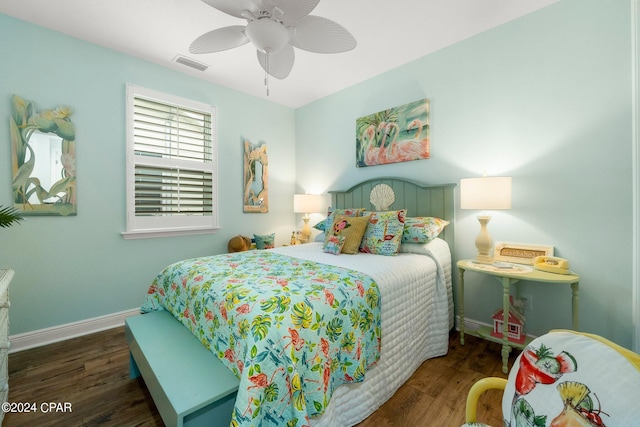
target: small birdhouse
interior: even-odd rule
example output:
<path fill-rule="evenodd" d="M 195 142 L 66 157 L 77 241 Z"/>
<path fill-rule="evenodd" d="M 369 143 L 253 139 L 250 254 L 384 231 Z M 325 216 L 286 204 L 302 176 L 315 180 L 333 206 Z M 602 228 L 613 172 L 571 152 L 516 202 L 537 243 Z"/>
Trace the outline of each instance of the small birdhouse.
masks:
<path fill-rule="evenodd" d="M 525 319 L 518 309 L 513 304 L 512 296 L 510 297 L 508 327 L 508 340 L 520 344 L 524 343 L 526 336 L 524 331 Z M 500 309 L 492 315 L 493 323 L 493 329 L 492 336 L 502 339 L 503 335 L 504 309 Z"/>

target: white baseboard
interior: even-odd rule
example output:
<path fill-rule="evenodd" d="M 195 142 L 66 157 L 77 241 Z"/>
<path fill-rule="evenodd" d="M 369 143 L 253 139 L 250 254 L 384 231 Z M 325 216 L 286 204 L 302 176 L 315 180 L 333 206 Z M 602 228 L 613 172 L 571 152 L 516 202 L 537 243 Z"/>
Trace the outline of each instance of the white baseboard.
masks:
<path fill-rule="evenodd" d="M 466 318 L 464 320 L 464 325 L 465 331 L 475 331 L 479 329 L 480 327 L 491 326 L 490 324 L 478 321 L 474 319 Z M 460 329 L 459 324 L 460 326 L 460 317 L 456 315 L 457 320 L 458 321 L 456 322 L 458 332 Z"/>
<path fill-rule="evenodd" d="M 10 346 L 9 353 L 17 352 L 89 334 L 117 327 L 124 325 L 124 320 L 128 317 L 140 314 L 138 308 L 75 322 L 25 333 L 13 335 L 9 336 Z"/>

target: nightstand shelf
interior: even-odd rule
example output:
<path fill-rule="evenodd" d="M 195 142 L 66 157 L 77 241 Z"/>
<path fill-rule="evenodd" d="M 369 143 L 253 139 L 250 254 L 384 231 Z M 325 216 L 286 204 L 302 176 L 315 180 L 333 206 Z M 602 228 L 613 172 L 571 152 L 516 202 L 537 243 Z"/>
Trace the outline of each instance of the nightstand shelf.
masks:
<path fill-rule="evenodd" d="M 489 326 L 483 326 L 473 331 L 466 331 L 465 334 L 476 336 L 499 344 L 503 344 L 503 338 L 499 338 L 490 334 L 493 332 L 493 328 Z M 523 344 L 514 342 L 509 339 L 509 346 L 513 348 L 524 349 L 533 339 L 527 336 Z"/>
<path fill-rule="evenodd" d="M 492 327 L 483 327 L 469 334 L 494 342 L 502 344 L 502 348 L 503 372 L 508 374 L 508 358 L 511 348 L 524 349 L 530 340 L 528 339 L 522 344 L 508 340 L 508 325 L 511 287 L 521 281 L 528 281 L 559 285 L 563 284 L 570 285 L 572 293 L 572 328 L 577 331 L 579 322 L 578 313 L 578 297 L 580 277 L 576 273 L 564 274 L 556 274 L 532 269 L 531 271 L 493 268 L 483 264 L 478 264 L 471 260 L 462 260 L 457 262 L 460 280 L 460 335 L 461 345 L 464 345 L 465 328 L 464 323 L 464 301 L 465 271 L 471 271 L 492 276 L 502 283 L 503 289 L 503 323 L 502 339 L 491 335 Z"/>

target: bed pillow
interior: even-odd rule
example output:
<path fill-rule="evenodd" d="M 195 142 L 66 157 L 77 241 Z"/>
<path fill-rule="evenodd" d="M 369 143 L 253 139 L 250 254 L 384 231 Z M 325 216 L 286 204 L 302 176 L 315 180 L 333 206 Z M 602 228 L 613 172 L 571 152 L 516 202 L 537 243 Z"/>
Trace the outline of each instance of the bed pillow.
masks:
<path fill-rule="evenodd" d="M 437 237 L 450 222 L 436 217 L 407 217 L 405 221 L 404 230 L 402 238 L 402 243 L 427 243 Z"/>
<path fill-rule="evenodd" d="M 339 255 L 345 243 L 346 237 L 341 235 L 335 236 L 331 235 L 327 240 L 327 243 L 324 245 L 323 250 L 324 252 L 329 253 L 336 255 Z"/>
<path fill-rule="evenodd" d="M 437 254 L 442 252 L 449 253 L 450 250 L 448 245 L 445 241 L 440 238 L 436 238 L 427 243 L 401 243 L 399 251 L 401 253 L 410 253 L 424 255 L 430 255 L 435 252 Z"/>
<path fill-rule="evenodd" d="M 318 230 L 324 232 L 326 228 L 326 219 L 324 219 L 313 225 L 313 228 Z"/>
<path fill-rule="evenodd" d="M 404 230 L 405 225 L 406 209 L 401 210 L 377 212 L 370 213 L 368 224 L 359 249 L 361 252 L 370 253 L 388 256 L 395 255 L 398 253 Z"/>
<path fill-rule="evenodd" d="M 327 218 L 323 221 L 321 221 L 313 226 L 318 230 L 322 231 L 326 233 L 330 230 L 337 215 L 345 215 L 353 217 L 357 217 L 362 216 L 366 208 L 335 209 L 329 206 L 327 214 Z"/>
<path fill-rule="evenodd" d="M 258 235 L 254 234 L 254 237 L 257 249 L 271 249 L 275 247 L 274 241 L 275 239 L 275 233 L 271 233 L 273 234 L 265 235 Z"/>
<path fill-rule="evenodd" d="M 369 216 L 363 216 L 355 217 L 344 215 L 336 216 L 331 228 L 326 234 L 325 247 L 331 236 L 344 236 L 345 240 L 341 252 L 343 253 L 354 254 L 358 252 L 360 244 L 369 220 Z"/>

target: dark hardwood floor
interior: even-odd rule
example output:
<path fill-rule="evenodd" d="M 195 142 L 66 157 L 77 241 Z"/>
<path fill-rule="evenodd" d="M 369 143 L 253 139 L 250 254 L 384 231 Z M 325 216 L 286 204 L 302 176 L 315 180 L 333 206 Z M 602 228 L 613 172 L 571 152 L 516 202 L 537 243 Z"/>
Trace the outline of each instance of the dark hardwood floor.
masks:
<path fill-rule="evenodd" d="M 9 355 L 9 401 L 34 404 L 36 411 L 29 413 L 6 413 L 3 426 L 62 426 L 66 427 L 97 426 L 164 426 L 143 381 L 129 379 L 129 356 L 123 327 L 102 332 Z M 360 427 L 409 426 L 459 427 L 464 421 L 465 401 L 468 389 L 476 380 L 488 376 L 505 376 L 501 371 L 500 345 L 467 336 L 463 347 L 459 342 L 458 333 L 453 332 L 450 337 L 449 353 L 445 356 L 426 361 L 386 404 L 358 426 Z M 478 419 L 497 427 L 502 425 L 499 392 L 491 391 L 484 395 L 478 410 Z"/>

